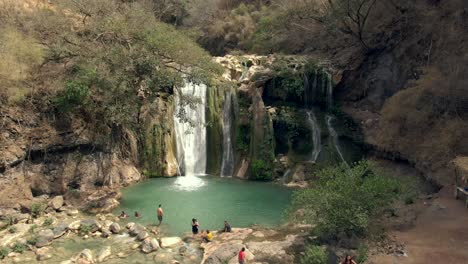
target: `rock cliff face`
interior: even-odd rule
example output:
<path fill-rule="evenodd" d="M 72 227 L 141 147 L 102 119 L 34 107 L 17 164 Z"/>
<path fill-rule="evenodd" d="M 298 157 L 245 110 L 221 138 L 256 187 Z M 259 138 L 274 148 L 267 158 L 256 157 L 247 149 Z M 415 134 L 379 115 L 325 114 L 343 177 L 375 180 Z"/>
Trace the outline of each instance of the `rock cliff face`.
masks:
<path fill-rule="evenodd" d="M 74 120 L 52 120 L 43 114 L 31 111 L 26 108 L 14 107 L 7 108 L 3 107 L 0 110 L 3 116 L 1 132 L 0 167 L 0 206 L 18 206 L 20 202 L 30 201 L 33 197 L 45 194 L 54 195 L 82 192 L 86 193 L 104 186 L 114 188 L 127 185 L 140 180 L 141 176 L 131 156 L 123 157 L 120 151 L 111 149 L 95 141 L 84 123 Z M 130 142 L 128 148 L 130 153 L 135 152 L 136 147 Z M 132 137 L 129 131 L 127 137 Z"/>

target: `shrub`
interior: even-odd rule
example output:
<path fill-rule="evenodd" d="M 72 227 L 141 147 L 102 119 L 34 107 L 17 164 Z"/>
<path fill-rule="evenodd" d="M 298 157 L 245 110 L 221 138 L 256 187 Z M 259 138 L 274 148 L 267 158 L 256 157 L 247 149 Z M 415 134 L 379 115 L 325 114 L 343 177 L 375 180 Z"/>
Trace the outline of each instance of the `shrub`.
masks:
<path fill-rule="evenodd" d="M 38 225 L 34 224 L 33 224 L 28 231 L 30 234 L 35 234 L 35 232 L 38 227 Z"/>
<path fill-rule="evenodd" d="M 85 235 L 91 233 L 91 232 L 93 228 L 93 226 L 91 225 L 86 225 L 82 224 L 79 229 L 80 234 Z"/>
<path fill-rule="evenodd" d="M 26 249 L 26 245 L 22 243 L 17 242 L 17 243 L 14 244 L 12 248 L 14 252 L 21 253 L 23 253 Z"/>
<path fill-rule="evenodd" d="M 273 176 L 272 166 L 268 164 L 264 160 L 258 159 L 257 159 L 252 162 L 251 169 L 252 175 L 254 180 L 270 180 L 274 177 Z"/>
<path fill-rule="evenodd" d="M 366 259 L 367 261 L 368 253 L 368 248 L 363 244 L 361 244 L 358 248 L 356 255 L 356 262 L 359 263 L 365 263 Z"/>
<path fill-rule="evenodd" d="M 9 249 L 5 247 L 1 247 L 0 250 L 0 259 L 2 259 L 6 257 L 10 252 L 10 250 Z"/>
<path fill-rule="evenodd" d="M 361 161 L 351 168 L 349 168 L 344 165 L 324 169 L 318 173 L 319 179 L 314 188 L 310 188 L 298 191 L 293 196 L 292 206 L 290 209 L 290 216 L 299 208 L 304 209 L 304 214 L 300 216 L 295 215 L 302 220 L 316 225 L 315 232 L 323 239 L 337 239 L 354 236 L 361 237 L 367 235 L 367 229 L 372 220 L 390 204 L 397 195 L 399 191 L 399 184 L 395 180 L 383 177 L 376 173 L 377 170 L 372 163 L 365 161 Z"/>
<path fill-rule="evenodd" d="M 37 203 L 33 203 L 31 207 L 31 215 L 33 218 L 37 218 L 38 217 L 43 213 L 45 209 L 45 205 L 43 204 Z"/>
<path fill-rule="evenodd" d="M 11 233 L 16 233 L 17 232 L 17 228 L 13 226 L 12 226 L 7 230 Z"/>
<path fill-rule="evenodd" d="M 65 90 L 62 96 L 57 97 L 55 101 L 57 106 L 59 110 L 63 112 L 67 112 L 78 106 L 83 105 L 86 101 L 90 93 L 88 85 L 83 82 L 79 81 L 67 81 Z"/>
<path fill-rule="evenodd" d="M 36 245 L 37 241 L 38 243 L 38 237 L 36 236 L 32 236 L 34 237 L 29 237 L 31 238 L 27 239 L 26 243 L 33 246 Z"/>
<path fill-rule="evenodd" d="M 45 227 L 51 226 L 54 220 L 52 218 L 49 218 L 45 219 L 45 220 L 43 224 L 44 228 Z"/>
<path fill-rule="evenodd" d="M 306 248 L 304 257 L 301 260 L 301 264 L 325 264 L 327 263 L 328 255 L 325 249 L 319 246 L 314 246 L 314 245 Z"/>

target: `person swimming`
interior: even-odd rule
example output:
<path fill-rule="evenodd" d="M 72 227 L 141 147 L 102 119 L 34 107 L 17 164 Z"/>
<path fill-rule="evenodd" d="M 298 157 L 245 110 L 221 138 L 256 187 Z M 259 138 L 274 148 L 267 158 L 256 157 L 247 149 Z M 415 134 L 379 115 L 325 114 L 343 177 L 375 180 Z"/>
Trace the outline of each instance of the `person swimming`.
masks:
<path fill-rule="evenodd" d="M 122 211 L 120 215 L 118 216 L 121 218 L 128 218 L 129 216 L 124 212 L 126 211 Z"/>
<path fill-rule="evenodd" d="M 136 218 L 140 218 L 141 216 L 141 214 L 137 211 L 135 211 L 134 215 Z"/>

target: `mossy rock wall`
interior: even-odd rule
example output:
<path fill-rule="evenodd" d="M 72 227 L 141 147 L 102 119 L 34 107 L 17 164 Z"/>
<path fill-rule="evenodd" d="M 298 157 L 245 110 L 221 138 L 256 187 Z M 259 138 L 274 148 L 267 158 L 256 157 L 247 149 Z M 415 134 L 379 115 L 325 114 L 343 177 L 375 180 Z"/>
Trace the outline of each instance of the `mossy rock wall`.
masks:
<path fill-rule="evenodd" d="M 156 99 L 153 103 L 145 107 L 142 112 L 145 121 L 143 147 L 143 171 L 146 176 L 151 177 L 160 177 L 177 176 L 177 163 L 176 156 L 175 135 L 173 115 L 174 107 L 173 95 L 164 94 Z"/>
<path fill-rule="evenodd" d="M 209 88 L 207 92 L 207 100 L 208 104 L 207 109 L 207 174 L 217 175 L 220 173 L 223 153 L 223 138 L 222 123 L 225 91 L 222 87 L 218 86 L 214 86 Z"/>

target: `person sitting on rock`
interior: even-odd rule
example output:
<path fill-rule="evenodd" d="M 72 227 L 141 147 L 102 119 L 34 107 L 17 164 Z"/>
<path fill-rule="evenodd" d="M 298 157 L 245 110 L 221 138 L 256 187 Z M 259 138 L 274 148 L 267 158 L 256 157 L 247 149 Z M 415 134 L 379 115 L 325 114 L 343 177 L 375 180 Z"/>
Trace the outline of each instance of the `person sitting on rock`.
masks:
<path fill-rule="evenodd" d="M 122 218 L 128 218 L 129 216 L 124 212 L 126 211 L 122 211 L 119 217 Z"/>
<path fill-rule="evenodd" d="M 224 228 L 220 231 L 223 232 L 232 232 L 232 230 L 230 225 L 225 219 L 224 224 Z"/>
<path fill-rule="evenodd" d="M 136 210 L 134 214 L 136 218 L 140 218 L 141 216 L 141 214 L 137 211 Z"/>
<path fill-rule="evenodd" d="M 211 233 L 209 229 L 208 231 L 207 229 L 206 234 L 202 234 L 202 238 L 204 242 L 208 242 L 207 243 L 212 241 L 213 237 L 213 233 L 212 232 Z"/>

